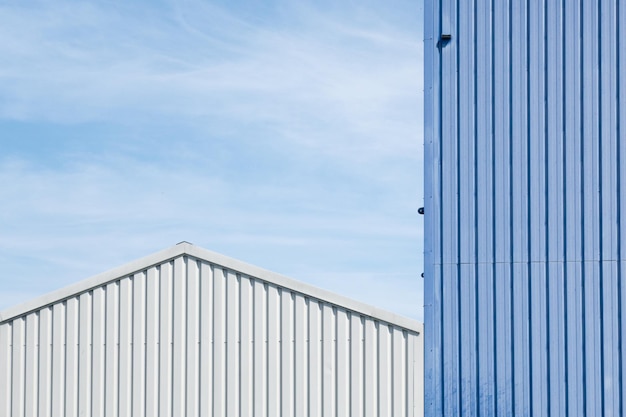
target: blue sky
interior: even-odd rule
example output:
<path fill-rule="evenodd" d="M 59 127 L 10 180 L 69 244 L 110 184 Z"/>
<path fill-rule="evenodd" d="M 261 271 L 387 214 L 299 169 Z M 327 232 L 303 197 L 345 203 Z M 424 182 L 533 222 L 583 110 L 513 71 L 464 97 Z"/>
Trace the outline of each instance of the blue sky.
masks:
<path fill-rule="evenodd" d="M 411 1 L 179 1 L 0 1 L 0 265 L 0 310 L 165 248 L 183 240 L 409 317 L 422 320 L 423 221 L 416 211 L 423 204 L 422 151 L 422 43 L 420 2 Z"/>

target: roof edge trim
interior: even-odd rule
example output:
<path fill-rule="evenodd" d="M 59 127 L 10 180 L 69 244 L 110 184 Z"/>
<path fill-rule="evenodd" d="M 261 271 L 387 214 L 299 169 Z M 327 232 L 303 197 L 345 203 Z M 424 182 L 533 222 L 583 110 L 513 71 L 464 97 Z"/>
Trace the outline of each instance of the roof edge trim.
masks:
<path fill-rule="evenodd" d="M 417 321 L 337 294 L 229 257 L 199 247 L 186 242 L 182 242 L 177 245 L 102 273 L 13 307 L 0 312 L 0 324 L 28 313 L 77 295 L 132 274 L 183 255 L 187 255 L 225 268 L 241 274 L 255 278 L 328 303 L 415 332 L 421 335 L 423 331 L 423 324 Z"/>

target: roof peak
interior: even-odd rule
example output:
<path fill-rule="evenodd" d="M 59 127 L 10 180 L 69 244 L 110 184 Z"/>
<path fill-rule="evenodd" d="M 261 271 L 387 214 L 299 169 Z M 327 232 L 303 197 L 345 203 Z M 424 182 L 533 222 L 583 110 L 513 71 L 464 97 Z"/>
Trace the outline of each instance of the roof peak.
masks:
<path fill-rule="evenodd" d="M 231 271 L 260 280 L 327 303 L 342 308 L 419 333 L 423 332 L 423 325 L 419 322 L 351 299 L 311 285 L 220 254 L 194 245 L 186 241 L 182 241 L 171 247 L 86 279 L 66 287 L 10 308 L 0 312 L 0 323 L 7 321 L 45 307 L 65 300 L 152 267 L 172 260 L 181 256 L 188 256 Z"/>

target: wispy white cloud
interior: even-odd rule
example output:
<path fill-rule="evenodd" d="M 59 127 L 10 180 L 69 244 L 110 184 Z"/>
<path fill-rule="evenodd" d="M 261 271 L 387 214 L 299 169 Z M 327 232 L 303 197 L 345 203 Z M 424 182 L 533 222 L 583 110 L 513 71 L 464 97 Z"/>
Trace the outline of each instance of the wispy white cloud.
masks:
<path fill-rule="evenodd" d="M 419 68 L 420 52 L 417 39 L 396 30 L 385 33 L 370 19 L 363 19 L 369 26 L 357 21 L 335 22 L 332 16 L 311 8 L 306 9 L 307 28 L 273 28 L 269 25 L 253 25 L 234 16 L 228 10 L 199 1 L 176 2 L 177 18 L 172 20 L 167 10 L 145 14 L 145 9 L 130 13 L 114 3 L 77 5 L 60 1 L 49 4 L 36 11 L 0 5 L 0 53 L 6 58 L 1 75 L 0 95 L 4 96 L 2 113 L 5 117 L 38 118 L 67 121 L 116 118 L 125 113 L 132 117 L 162 113 L 183 116 L 218 116 L 280 124 L 302 121 L 343 123 L 361 134 L 369 131 L 382 113 L 396 114 L 403 111 L 419 115 L 417 95 L 421 87 Z M 397 116 L 387 120 L 392 125 L 398 122 Z"/>

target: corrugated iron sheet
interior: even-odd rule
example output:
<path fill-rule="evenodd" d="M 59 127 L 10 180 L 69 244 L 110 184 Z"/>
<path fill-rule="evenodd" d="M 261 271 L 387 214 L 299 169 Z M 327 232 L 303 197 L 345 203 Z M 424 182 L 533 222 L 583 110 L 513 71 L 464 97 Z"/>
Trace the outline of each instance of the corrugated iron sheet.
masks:
<path fill-rule="evenodd" d="M 352 311 L 343 307 L 192 256 L 182 255 L 4 321 L 0 325 L 0 415 L 8 417 L 53 416 L 134 417 L 147 416 L 421 416 L 421 335 L 414 331 Z"/>
<path fill-rule="evenodd" d="M 426 92 L 426 260 L 425 283 L 426 365 L 426 416 L 617 416 L 626 414 L 625 284 L 623 283 L 625 226 L 626 146 L 624 134 L 626 69 L 623 60 L 626 55 L 626 6 L 617 0 L 516 1 L 508 0 L 442 0 L 426 2 L 425 16 Z M 440 37 L 445 34 L 452 35 L 448 42 Z"/>

